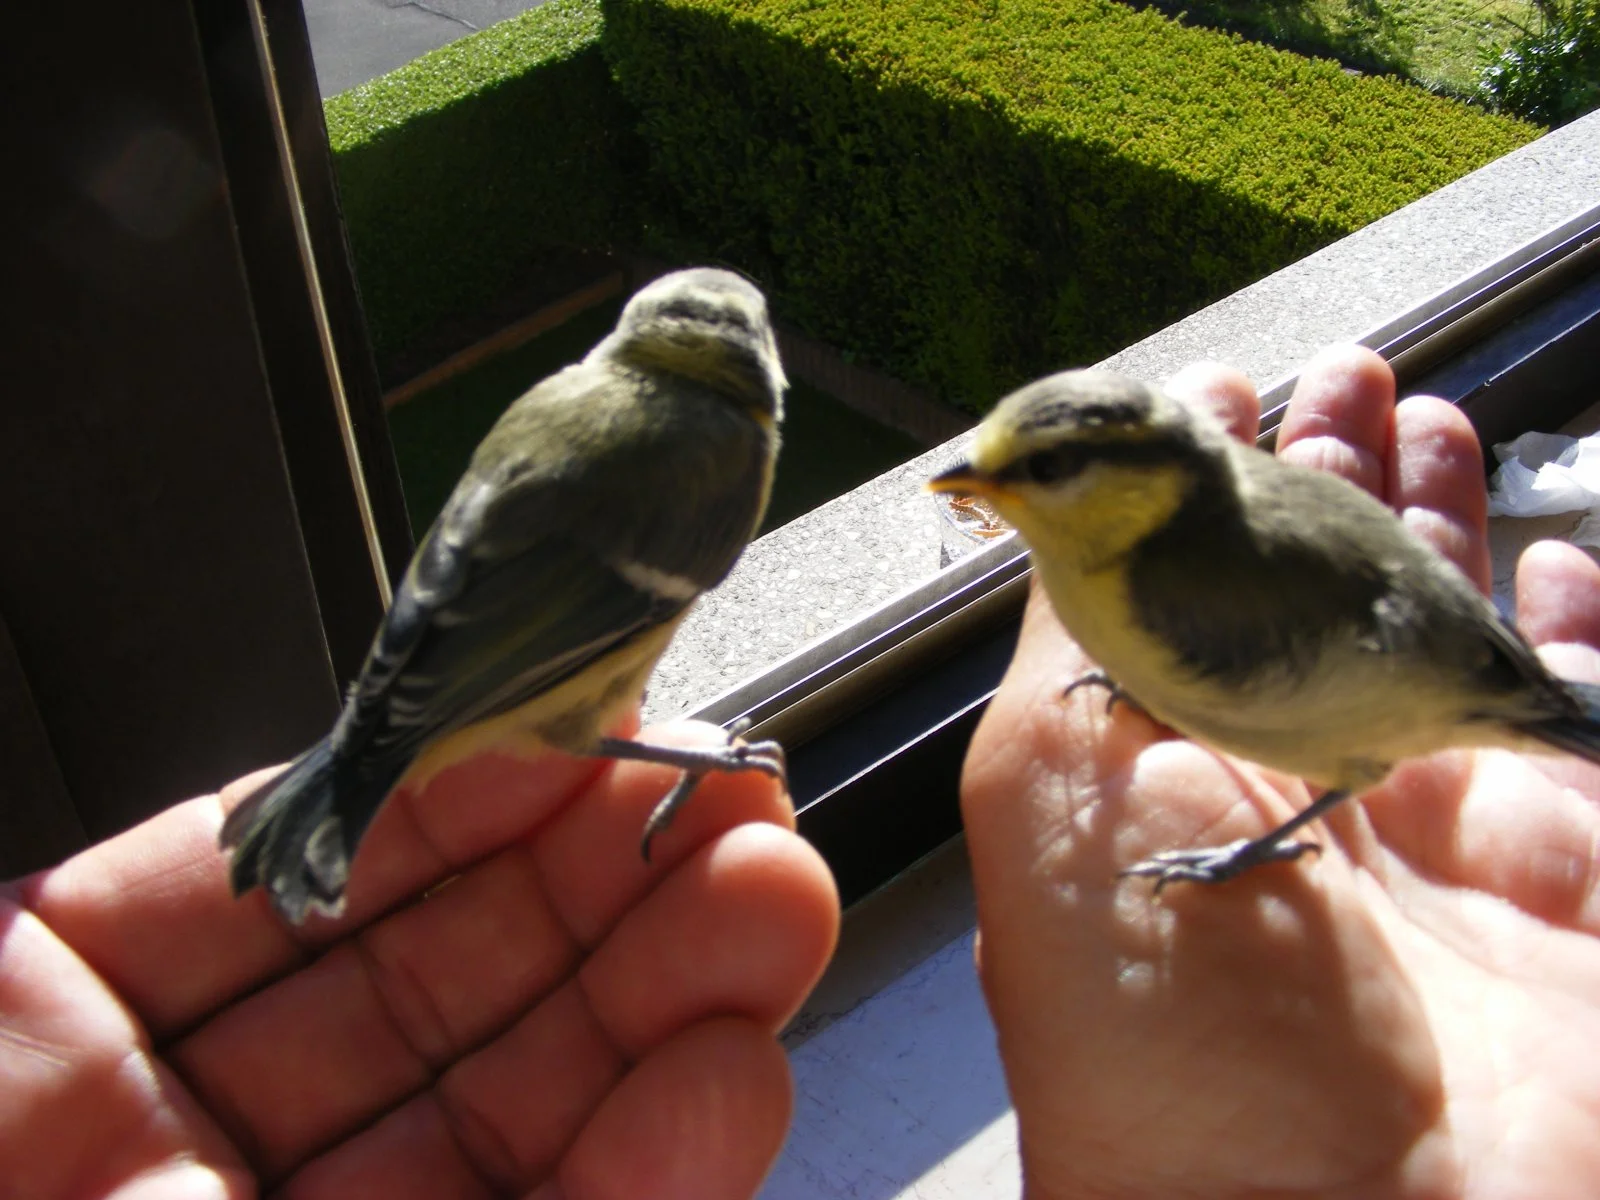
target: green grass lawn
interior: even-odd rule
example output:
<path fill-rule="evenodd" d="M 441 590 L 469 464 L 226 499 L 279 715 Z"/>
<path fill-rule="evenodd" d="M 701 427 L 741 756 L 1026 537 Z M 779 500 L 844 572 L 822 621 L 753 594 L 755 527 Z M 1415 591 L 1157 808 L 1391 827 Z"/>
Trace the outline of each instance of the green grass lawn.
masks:
<path fill-rule="evenodd" d="M 419 538 L 436 516 L 480 440 L 505 408 L 532 384 L 581 357 L 614 326 L 622 303 L 619 299 L 591 309 L 521 347 L 490 360 L 394 408 L 388 417 L 412 526 Z M 782 451 L 764 531 L 782 524 L 913 456 L 922 448 L 914 439 L 862 416 L 833 397 L 797 382 L 787 395 Z"/>
<path fill-rule="evenodd" d="M 1534 17 L 1530 0 L 1150 0 L 1155 7 L 1193 23 L 1231 30 L 1252 39 L 1308 55 L 1335 58 L 1360 70 L 1396 73 L 1458 94 L 1473 89 L 1482 53 L 1512 37 L 1512 28 L 1502 17 L 1528 24 Z"/>
<path fill-rule="evenodd" d="M 1389 0 L 1397 22 L 1411 40 L 1410 75 L 1420 81 L 1468 92 L 1475 85 L 1482 54 L 1509 41 L 1516 31 L 1503 17 L 1525 24 L 1535 21 L 1533 6 L 1525 0 Z"/>

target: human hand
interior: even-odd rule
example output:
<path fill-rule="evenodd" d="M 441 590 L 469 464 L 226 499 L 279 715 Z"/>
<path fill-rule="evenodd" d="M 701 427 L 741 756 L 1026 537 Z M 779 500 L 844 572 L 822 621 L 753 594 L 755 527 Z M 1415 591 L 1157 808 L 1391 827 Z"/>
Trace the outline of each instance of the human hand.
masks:
<path fill-rule="evenodd" d="M 552 754 L 533 763 L 481 756 L 389 800 L 362 846 L 344 918 L 288 928 L 256 892 L 235 902 L 215 840 L 225 811 L 264 777 L 256 775 L 174 809 L 0 893 L 0 1194 L 30 1197 L 247 1197 L 269 1188 L 289 1197 L 415 1196 L 748 1197 L 758 1188 L 788 1129 L 788 1064 L 774 1036 L 822 971 L 837 932 L 838 900 L 826 866 L 793 831 L 793 811 L 775 783 L 757 772 L 708 776 L 647 865 L 638 854 L 638 831 L 677 773 L 641 763 L 613 764 Z M 721 744 L 718 731 L 682 725 L 655 736 L 687 744 Z"/>
<path fill-rule="evenodd" d="M 1028 1197 L 1194 1195 L 1561 1197 L 1593 1194 L 1600 1164 L 1600 769 L 1573 760 L 1492 750 L 1448 752 L 1403 764 L 1383 784 L 1335 810 L 1317 836 L 1324 853 L 1211 888 L 1176 884 L 1154 898 L 1149 880 L 1117 879 L 1117 871 L 1158 851 L 1262 835 L 1311 800 L 1304 783 L 1204 749 L 1090 688 L 1060 695 L 1088 666 L 1035 588 L 1014 663 L 975 737 L 966 765 L 962 802 L 980 909 L 980 969 L 1015 1104 Z M 1371 352 L 1345 347 L 1320 355 L 1306 371 L 1278 438 L 1281 456 L 1344 475 L 1386 500 L 1484 589 L 1489 575 L 1482 463 L 1467 419 L 1441 400 L 1414 397 L 1396 407 L 1392 373 Z M 1600 681 L 1600 571 L 1582 551 L 1548 542 L 1527 551 L 1517 574 L 1520 627 L 1559 675 Z M 1239 436 L 1254 436 L 1258 403 L 1248 380 L 1221 367 L 1186 370 L 1168 390 L 1219 413 Z"/>

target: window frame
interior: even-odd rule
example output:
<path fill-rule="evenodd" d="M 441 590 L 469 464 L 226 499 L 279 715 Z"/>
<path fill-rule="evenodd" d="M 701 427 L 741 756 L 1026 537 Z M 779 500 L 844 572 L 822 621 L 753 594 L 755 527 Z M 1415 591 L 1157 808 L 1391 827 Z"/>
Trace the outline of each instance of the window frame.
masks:
<path fill-rule="evenodd" d="M 358 674 L 378 624 L 414 547 L 380 384 L 346 237 L 305 16 L 300 0 L 237 0 L 196 6 L 194 14 L 268 381 L 334 674 L 343 681 Z"/>
<path fill-rule="evenodd" d="M 409 532 L 344 236 L 302 12 L 296 0 L 220 0 L 192 9 L 19 9 L 9 44 L 18 50 L 7 83 L 17 144 L 12 158 L 13 291 L 22 299 L 6 359 L 15 403 L 0 416 L 0 480 L 8 550 L 0 575 L 0 705 L 11 784 L 0 812 L 0 877 L 33 870 L 140 821 L 178 800 L 301 750 L 335 719 L 343 682 L 359 668 L 386 597 L 387 573 L 409 559 Z"/>

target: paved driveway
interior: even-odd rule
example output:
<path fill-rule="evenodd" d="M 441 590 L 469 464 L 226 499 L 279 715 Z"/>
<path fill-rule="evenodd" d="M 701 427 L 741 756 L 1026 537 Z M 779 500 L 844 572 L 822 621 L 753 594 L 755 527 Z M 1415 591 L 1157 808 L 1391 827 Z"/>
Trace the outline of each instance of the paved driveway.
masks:
<path fill-rule="evenodd" d="M 310 35 L 321 95 L 325 98 L 387 72 L 428 51 L 538 5 L 544 0 L 321 0 L 302 0 Z"/>

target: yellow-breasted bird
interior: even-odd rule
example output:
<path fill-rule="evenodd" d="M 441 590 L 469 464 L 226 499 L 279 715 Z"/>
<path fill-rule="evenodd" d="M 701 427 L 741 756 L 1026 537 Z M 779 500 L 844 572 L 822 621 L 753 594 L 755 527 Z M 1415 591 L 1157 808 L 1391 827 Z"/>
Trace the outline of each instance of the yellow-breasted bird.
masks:
<path fill-rule="evenodd" d="M 1264 836 L 1219 847 L 1161 852 L 1123 873 L 1170 881 L 1221 882 L 1262 863 L 1294 859 L 1314 846 L 1291 836 L 1352 793 L 1374 786 L 1402 759 L 1460 745 L 1559 749 L 1600 763 L 1600 686 L 1558 680 L 1472 583 L 1377 500 L 1343 478 L 1293 465 L 1230 437 L 1217 421 L 1138 381 L 1105 371 L 1069 371 L 1043 378 L 1006 397 L 982 423 L 967 461 L 933 478 L 932 489 L 982 497 L 1015 526 L 1029 547 L 1042 585 L 1064 627 L 1102 669 L 1076 682 L 1098 682 L 1186 736 L 1328 789 L 1304 811 Z"/>
<path fill-rule="evenodd" d="M 529 739 L 571 753 L 662 762 L 686 772 L 646 824 L 644 851 L 707 771 L 756 769 L 783 778 L 783 755 L 776 743 L 730 740 L 724 749 L 665 748 L 605 736 L 613 722 L 640 699 L 648 676 L 696 597 L 725 578 L 763 518 L 776 460 L 785 381 L 763 294 L 727 270 L 695 269 L 670 274 L 644 287 L 626 305 L 613 332 L 579 362 L 543 380 L 511 405 L 485 438 L 410 564 L 333 731 L 231 812 L 221 831 L 236 895 L 261 885 L 285 919 L 298 924 L 309 911 L 338 915 L 355 849 L 372 818 L 403 775 L 419 781 L 497 741 Z"/>

